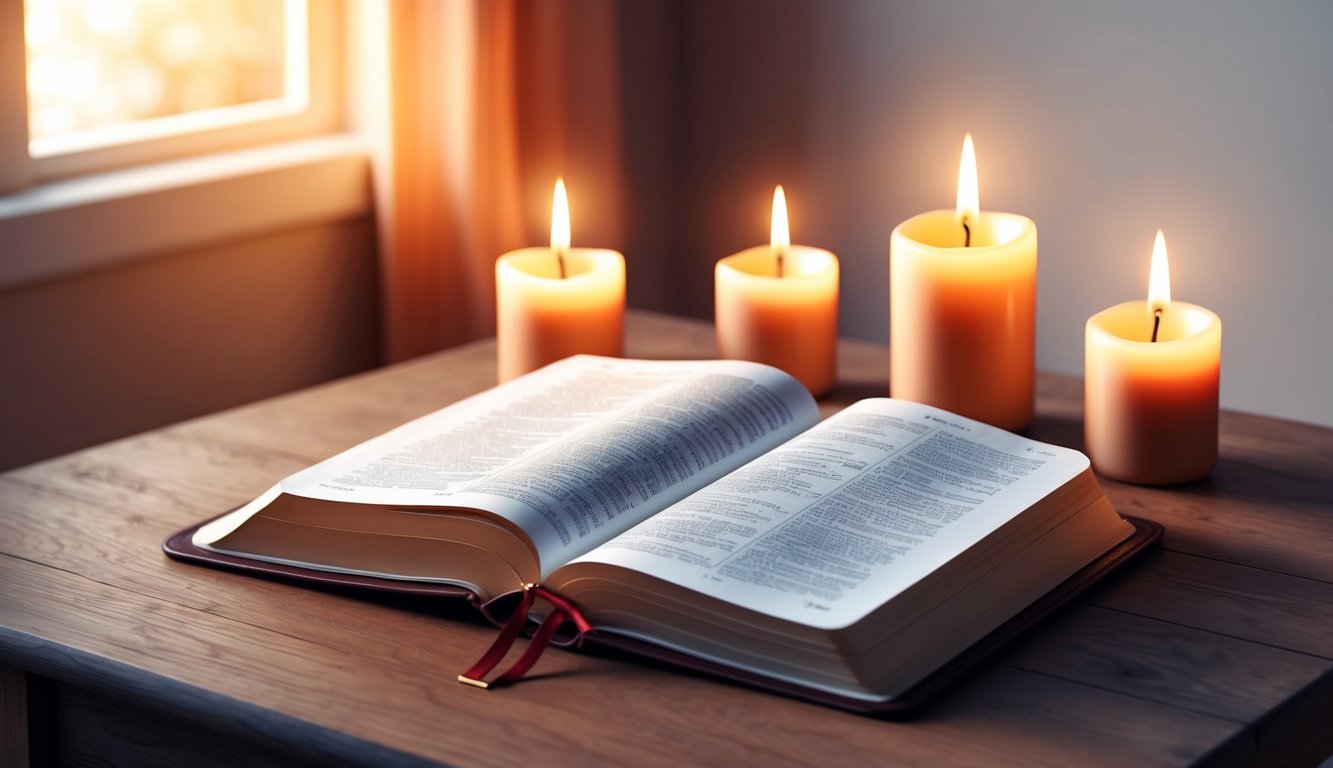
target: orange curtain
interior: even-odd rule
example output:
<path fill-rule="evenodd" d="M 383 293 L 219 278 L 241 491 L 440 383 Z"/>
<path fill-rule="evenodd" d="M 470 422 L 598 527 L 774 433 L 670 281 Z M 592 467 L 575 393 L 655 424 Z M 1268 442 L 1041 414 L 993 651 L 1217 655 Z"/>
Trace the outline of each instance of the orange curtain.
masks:
<path fill-rule="evenodd" d="M 620 147 L 615 4 L 609 0 L 575 4 L 485 0 L 387 0 L 383 7 L 383 71 L 370 80 L 370 111 L 381 105 L 386 114 L 373 116 L 377 218 L 380 232 L 384 358 L 391 363 L 491 334 L 494 330 L 494 260 L 504 250 L 544 242 L 548 225 L 551 184 L 560 173 L 569 181 L 576 243 L 581 223 L 598 222 L 582 231 L 600 241 L 586 244 L 617 246 L 619 238 Z"/>
<path fill-rule="evenodd" d="M 380 238 L 384 356 L 391 363 L 491 333 L 494 321 L 493 258 L 522 240 L 517 207 L 517 143 L 515 62 L 516 8 L 511 0 L 477 1 L 393 0 L 387 3 L 386 93 L 387 121 L 378 132 L 375 174 Z"/>

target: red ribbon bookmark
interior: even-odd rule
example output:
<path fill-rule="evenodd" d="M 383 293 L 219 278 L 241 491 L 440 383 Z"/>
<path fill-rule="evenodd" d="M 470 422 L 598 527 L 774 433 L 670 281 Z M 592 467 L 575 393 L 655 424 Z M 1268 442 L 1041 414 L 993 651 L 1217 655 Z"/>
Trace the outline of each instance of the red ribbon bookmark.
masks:
<path fill-rule="evenodd" d="M 526 674 L 541 656 L 557 629 L 567 621 L 573 621 L 581 636 L 593 630 L 592 626 L 582 615 L 574 604 L 562 596 L 537 584 L 524 584 L 521 601 L 492 644 L 478 662 L 457 678 L 459 682 L 485 689 L 504 686 L 516 682 Z M 527 623 L 528 613 L 539 595 L 555 608 L 541 623 L 523 654 L 502 674 L 489 683 L 483 679 L 504 658 Z"/>

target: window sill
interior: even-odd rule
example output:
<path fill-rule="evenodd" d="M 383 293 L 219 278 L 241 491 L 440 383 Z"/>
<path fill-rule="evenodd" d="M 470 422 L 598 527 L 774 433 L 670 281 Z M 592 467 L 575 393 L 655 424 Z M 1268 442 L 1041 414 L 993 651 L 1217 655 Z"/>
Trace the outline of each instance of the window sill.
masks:
<path fill-rule="evenodd" d="M 362 138 L 348 134 L 271 145 L 256 149 L 199 157 L 49 183 L 0 197 L 0 290 L 103 268 L 161 254 L 262 232 L 365 215 L 372 209 L 368 151 Z"/>

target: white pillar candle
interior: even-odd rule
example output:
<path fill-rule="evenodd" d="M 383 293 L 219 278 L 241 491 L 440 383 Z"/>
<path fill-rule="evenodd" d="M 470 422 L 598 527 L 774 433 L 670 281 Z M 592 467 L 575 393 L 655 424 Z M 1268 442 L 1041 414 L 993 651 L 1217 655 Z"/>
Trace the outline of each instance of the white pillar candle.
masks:
<path fill-rule="evenodd" d="M 1031 219 L 1011 213 L 981 212 L 979 208 L 974 154 L 970 134 L 965 138 L 956 210 L 934 210 L 910 218 L 892 231 L 890 249 L 890 389 L 892 396 L 940 407 L 1005 429 L 1020 430 L 1030 422 L 1034 409 L 1037 230 Z"/>
<path fill-rule="evenodd" d="M 836 363 L 839 268 L 837 257 L 825 249 L 790 244 L 785 198 L 781 185 L 775 191 L 770 245 L 750 248 L 719 260 L 715 270 L 715 310 L 718 354 L 724 358 L 748 360 L 773 365 L 793 375 L 815 396 L 831 390 L 836 376 Z"/>
<path fill-rule="evenodd" d="M 610 249 L 570 248 L 568 208 L 562 179 L 557 181 L 553 203 L 551 248 L 530 247 L 504 253 L 496 262 L 498 377 L 500 383 L 568 356 L 581 353 L 614 356 L 623 355 L 623 324 L 625 297 L 625 265 L 622 253 Z"/>
<path fill-rule="evenodd" d="M 1212 471 L 1217 459 L 1221 321 L 1215 313 L 1197 305 L 1171 301 L 1165 242 L 1160 231 L 1155 242 L 1148 301 L 1123 302 L 1089 318 L 1085 332 L 1085 443 L 1095 470 L 1112 479 L 1145 484 L 1168 484 L 1198 479 Z"/>

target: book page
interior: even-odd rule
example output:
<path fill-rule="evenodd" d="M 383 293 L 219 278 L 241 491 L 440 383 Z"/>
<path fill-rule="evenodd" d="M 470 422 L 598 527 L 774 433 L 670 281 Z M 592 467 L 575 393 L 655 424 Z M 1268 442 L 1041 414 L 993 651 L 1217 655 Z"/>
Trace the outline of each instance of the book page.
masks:
<path fill-rule="evenodd" d="M 813 399 L 795 380 L 775 368 L 737 361 L 640 361 L 578 355 L 409 423 L 281 481 L 281 492 L 310 498 L 387 506 L 480 508 L 507 518 L 528 533 L 537 549 L 545 571 L 617 534 L 644 517 L 699 488 L 812 425 L 819 419 Z"/>
<path fill-rule="evenodd" d="M 282 480 L 281 491 L 305 497 L 383 505 L 439 505 L 440 495 L 462 489 L 471 482 L 514 463 L 638 401 L 654 397 L 696 374 L 694 370 L 677 364 L 661 364 L 577 355 L 496 388 L 492 388 L 398 427 Z"/>
<path fill-rule="evenodd" d="M 601 562 L 630 568 L 769 615 L 827 629 L 837 629 L 855 622 L 1086 469 L 1088 459 L 1078 452 L 1034 441 L 937 409 L 907 401 L 878 399 L 859 402 L 798 437 L 580 558 L 579 562 Z"/>
<path fill-rule="evenodd" d="M 501 514 L 521 526 L 534 542 L 542 562 L 543 577 L 559 565 L 616 536 L 642 520 L 792 438 L 819 421 L 816 402 L 796 380 L 774 368 L 737 361 L 679 363 L 696 372 L 693 376 L 631 405 L 565 439 L 469 485 L 448 497 L 448 503 L 481 508 Z"/>

